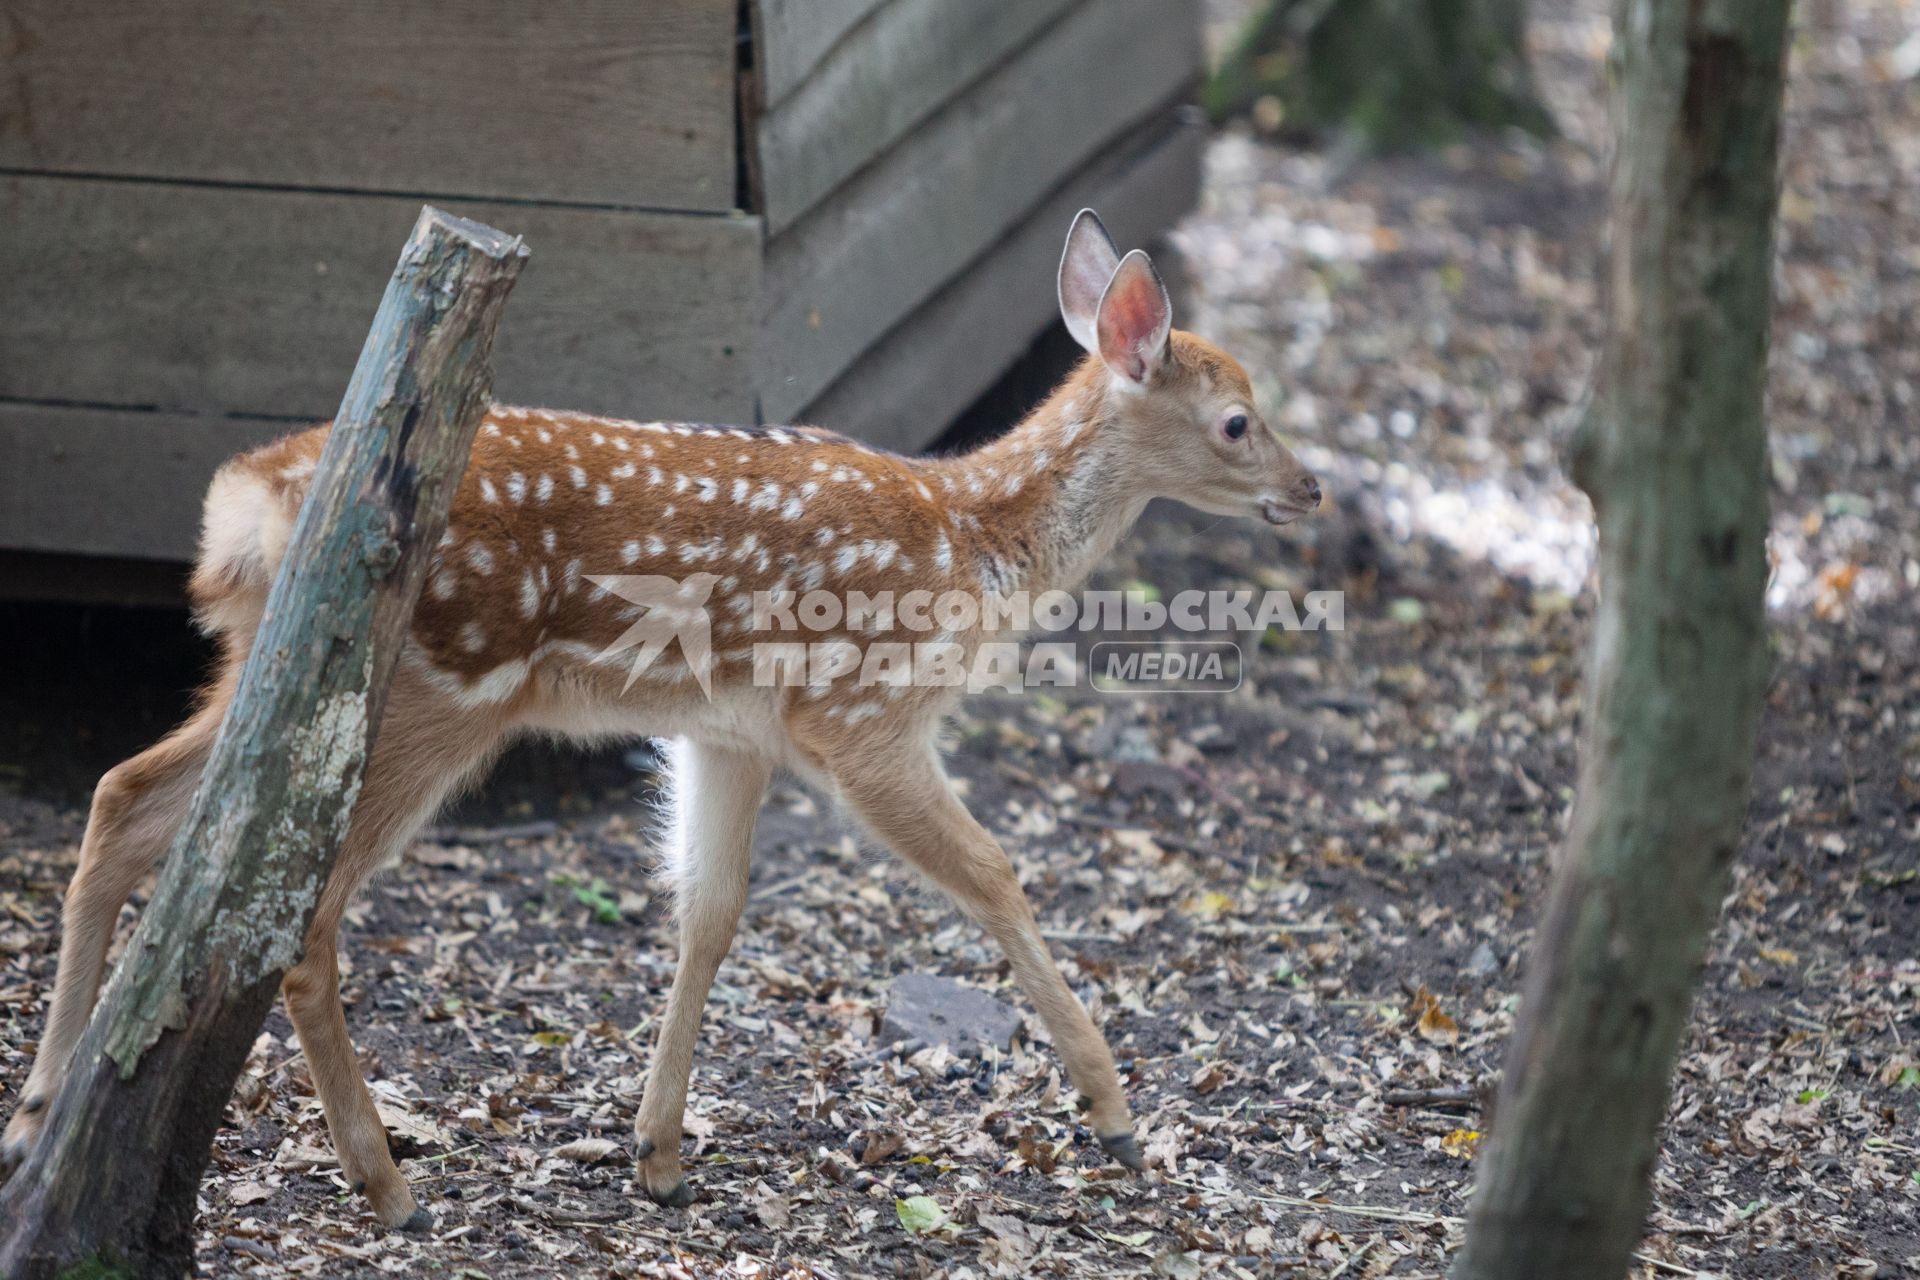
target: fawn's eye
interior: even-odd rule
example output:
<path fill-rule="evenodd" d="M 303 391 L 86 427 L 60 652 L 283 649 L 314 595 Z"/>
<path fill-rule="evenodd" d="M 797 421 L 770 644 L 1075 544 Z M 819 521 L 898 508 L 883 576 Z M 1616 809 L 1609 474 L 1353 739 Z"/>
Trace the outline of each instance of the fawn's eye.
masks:
<path fill-rule="evenodd" d="M 1244 414 L 1235 414 L 1226 420 L 1223 430 L 1229 440 L 1239 440 L 1246 434 L 1248 427 L 1248 417 Z"/>

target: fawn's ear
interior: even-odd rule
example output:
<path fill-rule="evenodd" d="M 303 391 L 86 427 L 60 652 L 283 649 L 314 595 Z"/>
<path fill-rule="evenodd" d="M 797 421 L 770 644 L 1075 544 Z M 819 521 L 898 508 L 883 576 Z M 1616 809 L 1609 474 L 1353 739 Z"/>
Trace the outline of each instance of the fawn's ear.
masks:
<path fill-rule="evenodd" d="M 1070 334 L 1091 354 L 1099 353 L 1096 319 L 1101 298 L 1119 265 L 1119 255 L 1103 225 L 1092 209 L 1083 209 L 1076 217 L 1069 232 L 1058 272 L 1058 295 L 1062 317 Z"/>
<path fill-rule="evenodd" d="M 1099 301 L 1096 324 L 1098 353 L 1112 371 L 1136 384 L 1145 385 L 1159 366 L 1166 350 L 1171 326 L 1171 303 L 1166 289 L 1146 253 L 1135 249 L 1122 260 Z"/>

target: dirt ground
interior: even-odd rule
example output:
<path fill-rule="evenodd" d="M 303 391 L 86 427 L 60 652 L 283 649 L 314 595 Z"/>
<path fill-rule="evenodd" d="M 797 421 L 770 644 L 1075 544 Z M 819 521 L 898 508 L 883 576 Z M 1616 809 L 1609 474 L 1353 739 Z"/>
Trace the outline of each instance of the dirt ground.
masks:
<path fill-rule="evenodd" d="M 1496 138 L 1417 160 L 1349 162 L 1231 128 L 1211 148 L 1205 203 L 1174 237 L 1191 284 L 1189 326 L 1239 352 L 1332 496 L 1324 519 L 1282 533 L 1155 510 L 1096 586 L 1343 588 L 1346 629 L 1272 635 L 1234 695 L 1128 698 L 1082 690 L 974 701 L 952 727 L 953 762 L 972 806 L 1009 846 L 1062 964 L 1121 1056 L 1152 1173 L 1124 1176 L 1089 1139 L 1036 1021 L 1011 1054 L 957 1061 L 938 1048 L 900 1057 L 876 1037 L 892 976 L 952 975 L 1027 1008 L 981 934 L 790 786 L 767 806 L 748 915 L 712 1002 L 690 1103 L 688 1165 L 701 1198 L 687 1210 L 656 1208 L 634 1188 L 629 1127 L 675 948 L 644 868 L 650 783 L 644 749 L 583 775 L 543 765 L 421 841 L 349 918 L 344 985 L 354 1035 L 417 1192 L 438 1221 L 432 1239 L 380 1234 L 339 1177 L 291 1026 L 276 1012 L 255 1048 L 203 1194 L 201 1268 L 215 1276 L 1252 1276 L 1438 1277 L 1455 1246 L 1485 1122 L 1475 1090 L 1499 1068 L 1535 913 L 1570 802 L 1591 583 L 1587 510 L 1557 465 L 1600 334 L 1606 12 L 1586 0 L 1536 5 L 1536 57 L 1564 135 L 1551 143 Z M 1913 429 L 1920 317 L 1920 5 L 1859 0 L 1801 5 L 1790 96 L 1772 384 L 1776 653 L 1748 830 L 1677 1078 L 1639 1277 L 1920 1277 L 1920 434 Z M 53 974 L 58 904 L 82 827 L 74 780 L 159 731 L 197 650 L 177 637 L 103 677 L 98 664 L 130 651 L 111 612 L 31 642 L 13 612 L 0 774 L 0 1108 L 25 1076 Z M 99 725 L 62 714 L 78 683 L 114 688 Z M 179 618 L 147 619 L 143 636 L 176 636 Z"/>

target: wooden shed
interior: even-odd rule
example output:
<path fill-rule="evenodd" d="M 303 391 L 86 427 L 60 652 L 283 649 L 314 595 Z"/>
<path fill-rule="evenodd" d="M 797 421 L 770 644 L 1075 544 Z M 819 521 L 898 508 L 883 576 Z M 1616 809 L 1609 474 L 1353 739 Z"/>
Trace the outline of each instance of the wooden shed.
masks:
<path fill-rule="evenodd" d="M 89 581 L 127 595 L 142 563 L 173 565 L 191 556 L 205 480 L 230 453 L 334 411 L 399 245 L 424 199 L 527 236 L 535 255 L 513 299 L 497 350 L 498 398 L 652 418 L 819 423 L 900 448 L 926 444 L 1053 321 L 1051 271 L 1072 212 L 1095 204 L 1123 244 L 1142 243 L 1183 213 L 1197 191 L 1200 127 L 1183 108 L 1202 65 L 1196 0 L 418 0 L 281 4 L 260 0 L 5 0 L 0 38 L 0 594 L 69 594 Z"/>

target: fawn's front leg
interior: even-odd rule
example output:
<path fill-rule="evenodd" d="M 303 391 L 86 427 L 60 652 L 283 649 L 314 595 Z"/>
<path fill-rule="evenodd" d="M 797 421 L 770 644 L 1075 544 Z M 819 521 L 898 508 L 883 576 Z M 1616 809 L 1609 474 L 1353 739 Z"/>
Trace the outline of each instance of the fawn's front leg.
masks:
<path fill-rule="evenodd" d="M 1115 1160 L 1138 1171 L 1144 1167 L 1108 1045 L 1052 961 L 1028 901 L 1002 847 L 975 820 L 951 790 L 941 762 L 930 743 L 911 739 L 871 748 L 822 753 L 849 803 L 875 835 L 944 888 L 962 909 L 986 928 L 1007 955 L 1016 979 L 1040 1013 L 1064 1061 L 1073 1084 L 1087 1101 L 1089 1119 L 1102 1145 Z"/>
<path fill-rule="evenodd" d="M 771 770 L 763 761 L 744 754 L 680 739 L 667 751 L 670 816 L 663 857 L 673 887 L 680 930 L 680 956 L 636 1121 L 637 1155 L 643 1187 L 656 1203 L 680 1207 L 693 1200 L 679 1158 L 684 1108 L 694 1049 L 709 988 L 731 944 L 746 899 L 753 830 Z"/>

